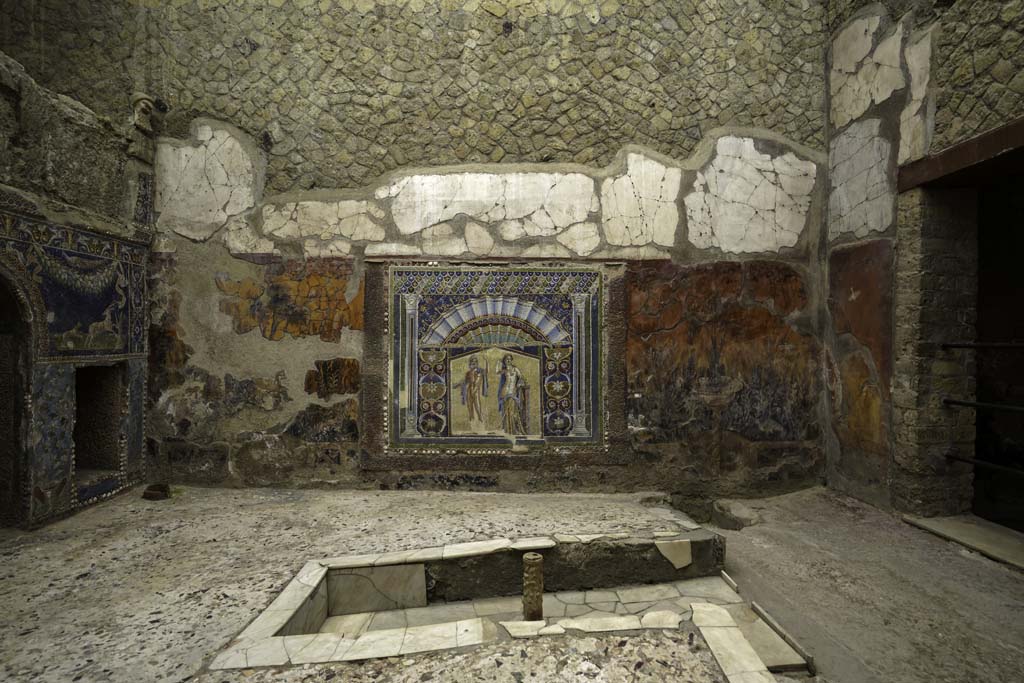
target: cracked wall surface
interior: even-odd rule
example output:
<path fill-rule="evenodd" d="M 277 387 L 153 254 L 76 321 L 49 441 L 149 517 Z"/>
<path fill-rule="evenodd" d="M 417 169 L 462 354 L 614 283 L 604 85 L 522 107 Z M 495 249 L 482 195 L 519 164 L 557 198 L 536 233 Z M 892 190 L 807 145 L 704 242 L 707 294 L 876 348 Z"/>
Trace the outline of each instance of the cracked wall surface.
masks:
<path fill-rule="evenodd" d="M 191 239 L 204 240 L 225 226 L 230 219 L 253 207 L 262 190 L 263 164 L 253 145 L 229 125 L 205 119 L 198 119 L 192 125 L 192 141 L 182 142 L 165 140 L 156 147 L 155 170 L 158 179 L 155 195 L 155 209 L 158 214 L 157 227 L 169 229 Z"/>
<path fill-rule="evenodd" d="M 989 0 L 884 0 L 877 2 L 866 0 L 831 0 L 827 3 L 826 18 L 829 31 L 836 31 L 849 19 L 861 12 L 902 18 L 907 25 L 922 31 L 935 24 L 941 27 L 934 39 L 932 69 L 935 102 L 934 135 L 926 152 L 934 153 L 1024 116 L 1024 8 L 1019 0 L 1000 2 Z"/>
<path fill-rule="evenodd" d="M 753 139 L 728 136 L 718 139 L 714 158 L 709 165 L 697 173 L 693 192 L 685 197 L 689 241 L 699 248 L 718 248 L 725 252 L 776 252 L 781 249 L 795 246 L 804 230 L 815 184 L 816 167 L 813 162 L 801 159 L 789 152 L 774 158 L 757 150 Z"/>
<path fill-rule="evenodd" d="M 882 232 L 891 226 L 895 213 L 895 185 L 891 168 L 891 143 L 880 133 L 881 123 L 878 119 L 869 119 L 853 124 L 831 142 L 830 151 L 831 191 L 829 197 L 829 237 L 833 239 L 848 234 L 858 237 L 864 237 L 873 232 Z"/>
<path fill-rule="evenodd" d="M 904 28 L 903 23 L 898 23 L 888 31 L 884 31 L 883 16 L 868 15 L 853 20 L 838 32 L 832 43 L 830 75 L 829 80 L 831 123 L 837 128 L 841 128 L 862 115 L 873 105 L 881 104 L 906 84 L 902 68 L 901 56 Z"/>
<path fill-rule="evenodd" d="M 622 151 L 612 165 L 602 168 L 556 165 L 514 166 L 494 164 L 420 171 L 401 171 L 364 188 L 326 189 L 261 197 L 262 154 L 248 137 L 233 127 L 202 119 L 195 124 L 197 144 L 162 137 L 158 145 L 157 203 L 162 241 L 157 251 L 170 249 L 172 234 L 198 241 L 214 238 L 239 257 L 482 257 L 666 259 L 678 248 L 713 249 L 734 253 L 773 253 L 796 246 L 805 231 L 821 155 L 789 143 L 717 132 L 693 158 L 676 161 L 633 146 Z"/>
<path fill-rule="evenodd" d="M 823 4 L 815 2 L 752 0 L 648 0 L 599 2 L 363 0 L 219 3 L 196 0 L 169 3 L 152 0 L 38 0 L 2 4 L 0 47 L 27 66 L 43 85 L 76 98 L 103 115 L 118 116 L 129 92 L 140 90 L 155 94 L 168 104 L 168 132 L 182 138 L 195 115 L 207 115 L 233 122 L 269 148 L 267 186 L 274 193 L 328 187 L 357 187 L 400 167 L 488 162 L 572 162 L 605 166 L 625 144 L 640 144 L 675 158 L 689 156 L 706 132 L 718 126 L 753 126 L 773 130 L 810 147 L 823 145 Z"/>

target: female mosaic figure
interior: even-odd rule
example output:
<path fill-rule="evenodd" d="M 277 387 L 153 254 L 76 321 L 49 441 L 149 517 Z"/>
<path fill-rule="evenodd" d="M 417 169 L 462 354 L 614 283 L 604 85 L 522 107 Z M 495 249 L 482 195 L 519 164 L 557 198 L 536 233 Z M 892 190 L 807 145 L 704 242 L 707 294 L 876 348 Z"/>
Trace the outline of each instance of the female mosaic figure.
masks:
<path fill-rule="evenodd" d="M 500 378 L 498 390 L 498 408 L 502 418 L 502 427 L 507 434 L 526 435 L 526 419 L 528 403 L 528 388 L 525 377 L 520 369 L 514 365 L 514 360 L 512 354 L 506 354 L 498 371 Z"/>

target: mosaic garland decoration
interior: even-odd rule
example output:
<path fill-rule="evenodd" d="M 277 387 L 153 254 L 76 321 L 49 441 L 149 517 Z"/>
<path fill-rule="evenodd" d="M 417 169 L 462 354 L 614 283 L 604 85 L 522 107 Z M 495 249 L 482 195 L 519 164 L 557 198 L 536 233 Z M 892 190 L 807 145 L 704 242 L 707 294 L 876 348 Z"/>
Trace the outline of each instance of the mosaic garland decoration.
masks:
<path fill-rule="evenodd" d="M 390 366 L 389 429 L 391 447 L 442 446 L 494 446 L 506 451 L 510 445 L 541 445 L 551 443 L 589 443 L 598 439 L 600 428 L 600 396 L 602 276 L 599 270 L 575 268 L 432 266 L 391 266 L 389 273 Z"/>
<path fill-rule="evenodd" d="M 12 262 L 33 281 L 50 316 L 46 328 L 47 339 L 40 348 L 41 357 L 94 356 L 120 356 L 145 353 L 145 268 L 146 252 L 144 246 L 94 234 L 84 230 L 49 223 L 0 211 L 0 255 Z"/>

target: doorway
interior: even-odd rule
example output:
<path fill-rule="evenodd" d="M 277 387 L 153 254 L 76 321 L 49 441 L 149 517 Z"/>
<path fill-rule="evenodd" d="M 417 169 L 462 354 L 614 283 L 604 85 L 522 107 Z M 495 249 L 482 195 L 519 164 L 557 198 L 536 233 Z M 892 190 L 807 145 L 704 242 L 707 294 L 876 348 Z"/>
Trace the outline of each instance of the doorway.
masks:
<path fill-rule="evenodd" d="M 1017 177 L 978 188 L 978 267 L 977 340 L 992 347 L 978 349 L 976 360 L 977 401 L 993 406 L 976 414 L 975 459 L 1004 469 L 976 467 L 974 477 L 973 513 L 980 517 L 1024 532 L 1024 381 L 1024 279 L 1020 271 L 1020 257 L 1024 252 L 1024 233 L 1021 229 L 1021 218 L 1024 214 L 1024 179 Z"/>
<path fill-rule="evenodd" d="M 75 472 L 79 490 L 99 482 L 117 477 L 120 472 L 120 446 L 121 424 L 125 401 L 124 374 L 123 364 L 106 366 L 83 366 L 75 369 L 75 387 L 76 393 L 74 434 Z"/>
<path fill-rule="evenodd" d="M 22 521 L 21 471 L 22 459 L 21 421 L 24 408 L 23 404 L 24 388 L 23 382 L 24 360 L 27 350 L 28 332 L 17 297 L 13 289 L 0 277 L 0 526 L 17 525 Z"/>

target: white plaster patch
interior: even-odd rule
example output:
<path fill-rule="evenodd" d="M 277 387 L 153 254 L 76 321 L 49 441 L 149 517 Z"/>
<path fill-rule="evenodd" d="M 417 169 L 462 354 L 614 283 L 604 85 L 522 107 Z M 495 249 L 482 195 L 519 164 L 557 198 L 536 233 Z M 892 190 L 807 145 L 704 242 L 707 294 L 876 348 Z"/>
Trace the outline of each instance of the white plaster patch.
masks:
<path fill-rule="evenodd" d="M 925 30 L 915 33 L 903 52 L 910 76 L 910 90 L 907 103 L 901 113 L 900 120 L 900 143 L 898 157 L 899 164 L 922 158 L 928 153 L 934 128 L 935 101 L 930 78 L 932 57 L 937 25 L 933 25 Z"/>
<path fill-rule="evenodd" d="M 470 252 L 481 256 L 490 254 L 494 247 L 494 240 L 486 228 L 478 223 L 472 221 L 468 221 L 465 227 L 465 238 L 467 247 Z"/>
<path fill-rule="evenodd" d="M 592 223 L 580 223 L 570 227 L 557 237 L 557 241 L 580 256 L 586 256 L 593 252 L 600 244 L 601 240 L 597 224 Z"/>
<path fill-rule="evenodd" d="M 621 246 L 643 246 L 651 243 L 671 247 L 675 242 L 675 233 L 678 222 L 678 211 L 676 203 L 681 181 L 681 169 L 674 167 L 669 167 L 638 153 L 630 153 L 627 157 L 627 171 L 625 175 L 607 179 L 602 183 L 601 194 L 604 237 L 609 244 Z"/>
<path fill-rule="evenodd" d="M 392 217 L 401 234 L 414 234 L 460 215 L 465 215 L 480 222 L 495 223 L 515 220 L 524 235 L 553 235 L 568 226 L 585 220 L 595 200 L 594 183 L 590 177 L 577 173 L 490 173 L 468 172 L 439 175 L 416 175 L 402 178 L 375 193 L 379 198 L 394 197 L 391 207 Z"/>
<path fill-rule="evenodd" d="M 325 242 L 342 238 L 355 242 L 366 241 L 382 241 L 385 237 L 385 230 L 379 222 L 384 216 L 384 212 L 375 202 L 363 200 L 307 200 L 277 205 L 268 204 L 263 206 L 263 229 L 265 235 L 280 239 L 297 239 L 316 238 Z"/>
<path fill-rule="evenodd" d="M 273 241 L 267 239 L 258 233 L 244 216 L 237 216 L 229 219 L 226 230 L 222 234 L 222 240 L 232 255 L 261 254 L 278 253 Z"/>
<path fill-rule="evenodd" d="M 832 187 L 829 199 L 829 239 L 850 233 L 858 237 L 865 237 L 870 233 L 885 231 L 891 224 L 894 217 L 895 194 L 889 171 L 891 147 L 888 141 L 880 135 L 880 120 L 869 119 L 854 124 L 831 141 L 829 154 Z"/>
<path fill-rule="evenodd" d="M 158 140 L 155 159 L 155 207 L 158 227 L 197 241 L 204 241 L 224 226 L 230 218 L 251 209 L 259 199 L 263 178 L 262 161 L 251 142 L 244 139 L 242 133 L 227 125 L 199 119 L 193 126 L 194 141 L 190 143 L 167 139 Z"/>
<path fill-rule="evenodd" d="M 447 223 L 441 223 L 423 231 L 419 237 L 423 255 L 450 256 L 456 256 L 465 253 L 468 249 L 466 241 L 463 236 L 459 234 L 454 227 Z"/>
<path fill-rule="evenodd" d="M 789 152 L 776 158 L 756 150 L 753 139 L 727 136 L 717 140 L 715 156 L 707 167 L 697 173 L 693 191 L 684 198 L 690 243 L 699 248 L 717 248 L 729 253 L 776 252 L 783 248 L 795 246 L 804 228 L 816 179 L 816 165 Z"/>
<path fill-rule="evenodd" d="M 881 19 L 874 16 L 855 20 L 845 27 L 833 41 L 831 66 L 829 82 L 831 98 L 831 120 L 836 127 L 842 127 L 859 117 L 873 104 L 884 102 L 896 91 L 904 87 L 906 83 L 901 66 L 901 52 L 904 29 L 903 23 L 897 24 L 891 34 L 885 38 L 871 52 L 871 47 Z"/>

